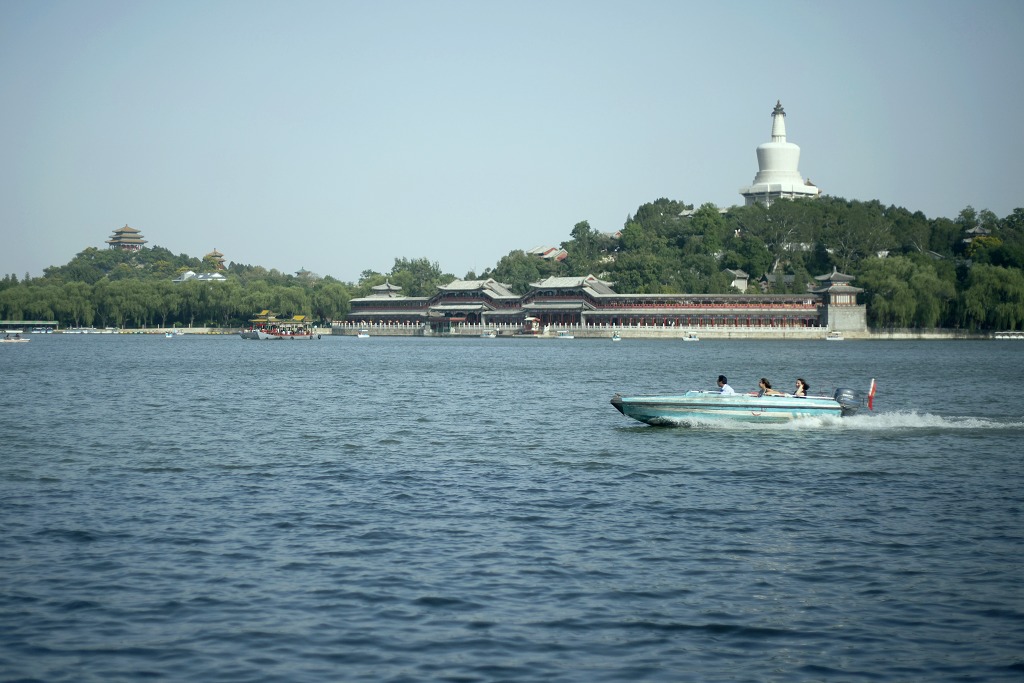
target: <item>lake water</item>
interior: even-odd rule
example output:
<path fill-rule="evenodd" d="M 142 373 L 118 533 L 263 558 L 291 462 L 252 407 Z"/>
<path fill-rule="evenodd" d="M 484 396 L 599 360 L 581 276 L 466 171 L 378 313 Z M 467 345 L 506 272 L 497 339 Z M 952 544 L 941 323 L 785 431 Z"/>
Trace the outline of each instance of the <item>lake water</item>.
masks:
<path fill-rule="evenodd" d="M 38 335 L 28 344 L 0 344 L 0 680 L 7 681 L 745 681 L 1021 681 L 1024 673 L 1024 342 L 802 342 L 340 338 L 304 343 L 242 341 L 238 337 Z M 608 402 L 614 393 L 663 393 L 712 386 L 722 372 L 738 391 L 753 389 L 762 375 L 787 390 L 800 375 L 816 390 L 879 382 L 874 411 L 841 420 L 697 429 L 648 427 L 622 416 Z"/>

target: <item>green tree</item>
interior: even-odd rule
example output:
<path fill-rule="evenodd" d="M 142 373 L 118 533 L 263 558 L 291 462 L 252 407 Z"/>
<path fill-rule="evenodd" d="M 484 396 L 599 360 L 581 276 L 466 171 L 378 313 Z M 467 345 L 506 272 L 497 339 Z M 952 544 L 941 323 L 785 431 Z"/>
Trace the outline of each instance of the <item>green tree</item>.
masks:
<path fill-rule="evenodd" d="M 189 280 L 176 285 L 179 289 L 179 310 L 181 314 L 183 322 L 187 320 L 189 328 L 194 326 L 196 317 L 203 313 L 205 283 L 194 280 Z"/>
<path fill-rule="evenodd" d="M 94 321 L 94 307 L 92 297 L 92 287 L 84 282 L 68 282 L 61 286 L 61 295 L 56 312 L 61 322 L 66 325 L 70 323 L 75 327 L 91 326 Z"/>
<path fill-rule="evenodd" d="M 350 292 L 346 286 L 338 282 L 325 282 L 314 288 L 311 302 L 313 315 L 317 320 L 329 323 L 335 320 L 343 319 L 349 310 Z"/>
<path fill-rule="evenodd" d="M 970 269 L 962 297 L 961 324 L 970 329 L 1020 330 L 1024 321 L 1024 275 L 1021 271 L 984 264 L 980 264 Z"/>
<path fill-rule="evenodd" d="M 691 249 L 691 253 L 717 254 L 721 252 L 724 248 L 729 229 L 725 218 L 713 203 L 705 203 L 692 214 L 687 227 L 688 231 L 695 239 L 690 239 L 691 243 L 695 242 L 699 244 L 699 248 Z"/>
<path fill-rule="evenodd" d="M 445 284 L 455 279 L 453 275 L 443 273 L 437 262 L 432 262 L 425 258 L 416 259 L 396 258 L 394 265 L 388 277 L 391 283 L 400 286 L 404 295 L 417 297 L 430 296 L 437 292 L 438 285 Z"/>
<path fill-rule="evenodd" d="M 167 327 L 167 322 L 168 318 L 176 315 L 181 304 L 181 297 L 178 285 L 168 280 L 164 280 L 157 283 L 154 289 L 155 298 L 154 302 L 155 314 L 160 320 L 160 327 Z"/>
<path fill-rule="evenodd" d="M 303 288 L 296 286 L 279 286 L 273 289 L 274 303 L 274 310 L 284 317 L 290 317 L 296 315 L 308 314 L 310 308 L 308 296 Z"/>
<path fill-rule="evenodd" d="M 535 256 L 527 255 L 523 250 L 515 250 L 501 258 L 493 270 L 487 270 L 483 273 L 482 278 L 492 278 L 497 281 L 508 285 L 511 290 L 521 295 L 526 294 L 530 289 L 531 283 L 539 281 L 557 273 L 557 266 Z"/>
<path fill-rule="evenodd" d="M 947 316 L 955 300 L 955 286 L 951 275 L 941 276 L 931 261 L 925 258 L 918 260 L 908 257 L 898 256 L 887 258 L 872 258 L 862 262 L 860 271 L 857 275 L 857 282 L 864 289 L 870 325 L 885 327 L 934 327 Z"/>

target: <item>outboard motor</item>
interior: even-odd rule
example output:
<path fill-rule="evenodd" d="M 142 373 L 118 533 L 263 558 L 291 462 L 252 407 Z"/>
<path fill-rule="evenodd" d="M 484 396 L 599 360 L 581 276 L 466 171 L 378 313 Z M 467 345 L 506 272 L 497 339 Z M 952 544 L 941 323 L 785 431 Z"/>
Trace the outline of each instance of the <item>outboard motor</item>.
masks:
<path fill-rule="evenodd" d="M 863 402 L 863 400 L 858 391 L 848 388 L 844 388 L 840 387 L 835 390 L 833 398 L 841 405 L 841 415 L 844 417 L 855 415 Z"/>

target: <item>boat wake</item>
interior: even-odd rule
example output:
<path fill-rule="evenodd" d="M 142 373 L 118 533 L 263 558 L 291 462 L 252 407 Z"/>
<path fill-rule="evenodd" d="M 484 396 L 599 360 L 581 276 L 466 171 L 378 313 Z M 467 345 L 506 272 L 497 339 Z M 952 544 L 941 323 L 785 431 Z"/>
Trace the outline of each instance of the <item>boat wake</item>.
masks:
<path fill-rule="evenodd" d="M 805 417 L 782 423 L 765 423 L 722 420 L 665 419 L 660 425 L 702 430 L 737 431 L 782 431 L 828 430 L 862 432 L 909 431 L 915 430 L 930 431 L 1003 430 L 1024 430 L 1024 418 L 997 418 L 970 416 L 952 416 L 910 411 L 863 414 L 847 417 Z"/>

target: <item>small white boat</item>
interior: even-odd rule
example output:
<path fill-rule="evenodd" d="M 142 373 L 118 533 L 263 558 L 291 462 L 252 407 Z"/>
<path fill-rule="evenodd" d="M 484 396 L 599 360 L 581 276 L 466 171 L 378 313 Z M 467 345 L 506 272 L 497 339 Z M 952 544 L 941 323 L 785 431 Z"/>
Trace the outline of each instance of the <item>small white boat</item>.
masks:
<path fill-rule="evenodd" d="M 567 331 L 559 331 L 555 334 L 557 339 L 574 339 L 574 335 Z"/>
<path fill-rule="evenodd" d="M 696 333 L 690 332 L 683 337 L 683 341 L 692 342 L 699 341 L 699 337 Z"/>
<path fill-rule="evenodd" d="M 0 342 L 5 343 L 25 343 L 30 341 L 30 339 L 17 336 L 14 337 L 6 336 L 2 339 L 0 339 Z"/>
<path fill-rule="evenodd" d="M 838 331 L 831 331 L 826 334 L 825 339 L 827 341 L 841 341 L 844 339 L 842 333 Z"/>
<path fill-rule="evenodd" d="M 168 331 L 164 333 L 165 338 L 173 338 L 175 335 L 175 333 L 170 331 Z"/>
<path fill-rule="evenodd" d="M 612 335 L 611 339 L 614 343 L 615 342 L 621 341 L 622 338 L 617 331 Z"/>
<path fill-rule="evenodd" d="M 496 338 L 497 334 L 494 330 L 486 330 L 480 334 L 480 338 Z"/>
<path fill-rule="evenodd" d="M 369 331 L 366 329 L 360 329 L 357 334 L 357 338 L 369 338 L 370 336 Z"/>

